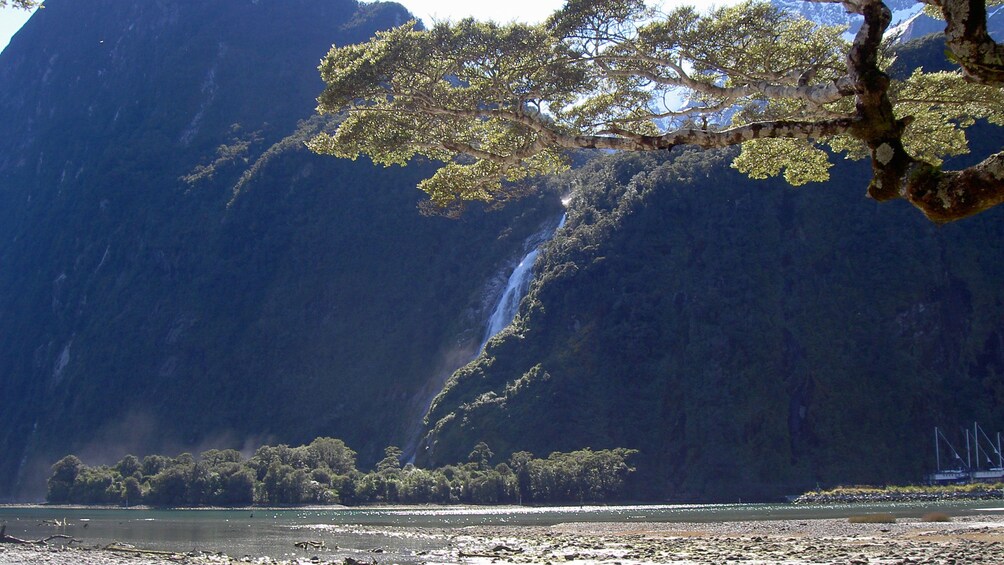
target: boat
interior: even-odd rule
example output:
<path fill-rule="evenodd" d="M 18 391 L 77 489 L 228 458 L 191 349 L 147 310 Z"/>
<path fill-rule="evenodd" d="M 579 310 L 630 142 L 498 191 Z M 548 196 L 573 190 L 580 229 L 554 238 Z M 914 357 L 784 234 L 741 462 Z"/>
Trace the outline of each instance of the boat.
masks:
<path fill-rule="evenodd" d="M 974 422 L 972 431 L 964 429 L 966 448 L 966 456 L 964 460 L 945 435 L 939 428 L 935 426 L 935 445 L 936 471 L 927 475 L 927 483 L 934 484 L 982 483 L 1004 482 L 1004 457 L 1001 450 L 1001 432 L 996 433 L 996 442 L 991 441 L 978 423 Z M 948 448 L 946 454 L 951 462 L 948 468 L 942 469 L 942 443 Z M 996 466 L 992 458 L 996 455 Z M 981 454 L 981 444 L 984 448 Z"/>

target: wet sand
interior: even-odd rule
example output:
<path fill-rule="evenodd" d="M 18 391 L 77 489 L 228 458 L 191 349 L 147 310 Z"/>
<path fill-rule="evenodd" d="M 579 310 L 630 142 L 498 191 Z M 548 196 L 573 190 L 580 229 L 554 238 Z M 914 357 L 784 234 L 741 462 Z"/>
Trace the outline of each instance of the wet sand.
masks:
<path fill-rule="evenodd" d="M 949 522 L 926 523 L 916 519 L 903 519 L 891 524 L 853 524 L 844 519 L 755 521 L 749 522 L 679 523 L 632 522 L 626 523 L 573 523 L 542 527 L 473 526 L 455 529 L 401 528 L 424 535 L 444 538 L 447 549 L 413 556 L 417 562 L 485 564 L 493 563 L 640 564 L 708 564 L 731 563 L 774 565 L 818 564 L 881 565 L 921 563 L 948 564 L 978 563 L 995 564 L 1004 563 L 1004 516 L 982 515 L 956 518 Z M 275 561 L 269 558 L 231 557 L 215 554 L 178 554 L 167 556 L 112 552 L 94 549 L 29 547 L 0 545 L 0 564 L 160 565 L 177 564 L 197 565 L 251 563 L 268 564 L 351 563 L 336 550 L 318 550 L 309 557 L 291 561 Z M 377 554 L 362 562 L 393 563 Z"/>

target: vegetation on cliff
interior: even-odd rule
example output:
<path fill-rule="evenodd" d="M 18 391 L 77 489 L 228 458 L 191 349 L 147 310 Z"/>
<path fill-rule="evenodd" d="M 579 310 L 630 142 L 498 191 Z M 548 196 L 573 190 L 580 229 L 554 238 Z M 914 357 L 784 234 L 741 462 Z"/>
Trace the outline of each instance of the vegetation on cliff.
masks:
<path fill-rule="evenodd" d="M 1004 239 L 1004 225 L 993 211 L 966 224 L 936 229 L 902 207 L 877 210 L 875 203 L 847 197 L 864 178 L 852 166 L 835 165 L 835 180 L 823 189 L 797 189 L 766 181 L 752 196 L 748 182 L 725 166 L 732 155 L 683 151 L 673 155 L 622 154 L 594 161 L 554 182 L 572 195 L 566 224 L 540 255 L 537 277 L 513 326 L 491 341 L 482 356 L 454 374 L 430 410 L 424 460 L 432 464 L 457 458 L 457 447 L 481 437 L 498 450 L 622 446 L 639 450 L 636 498 L 723 500 L 778 498 L 819 484 L 908 482 L 918 480 L 935 464 L 928 432 L 935 426 L 977 418 L 999 428 L 1004 368 L 1004 305 L 999 290 L 1004 257 L 995 242 Z M 1000 143 L 1000 131 L 982 130 L 982 141 Z"/>
<path fill-rule="evenodd" d="M 377 462 L 382 445 L 405 444 L 428 404 L 428 388 L 475 352 L 495 277 L 524 252 L 524 240 L 560 213 L 557 197 L 533 199 L 503 210 L 473 209 L 460 221 L 420 215 L 415 185 L 426 166 L 386 169 L 313 155 L 301 143 L 324 124 L 311 118 L 320 84 L 316 63 L 333 41 L 353 43 L 411 17 L 399 4 L 334 0 L 220 2 L 51 1 L 31 18 L 0 59 L 0 264 L 0 372 L 5 392 L 0 398 L 0 499 L 42 497 L 47 466 L 62 454 L 74 452 L 88 460 L 114 460 L 127 453 L 201 451 L 205 446 L 308 442 L 314 437 L 333 434 L 358 447 L 361 463 Z"/>

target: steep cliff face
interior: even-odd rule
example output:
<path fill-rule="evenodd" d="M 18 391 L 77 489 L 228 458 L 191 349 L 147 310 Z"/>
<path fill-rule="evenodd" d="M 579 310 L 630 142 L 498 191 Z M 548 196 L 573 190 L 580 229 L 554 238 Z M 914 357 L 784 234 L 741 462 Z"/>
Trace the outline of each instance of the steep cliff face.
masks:
<path fill-rule="evenodd" d="M 495 272 L 522 251 L 523 240 L 554 214 L 557 204 L 539 200 L 495 214 L 476 210 L 460 221 L 419 215 L 414 187 L 424 168 L 385 169 L 310 155 L 301 142 L 324 123 L 310 119 L 321 84 L 315 65 L 332 43 L 357 42 L 411 17 L 398 4 L 359 4 L 353 0 L 120 2 L 52 0 L 26 25 L 0 59 L 0 207 L 0 499 L 17 490 L 37 497 L 37 480 L 56 456 L 73 451 L 97 462 L 132 452 L 251 445 L 260 440 L 300 442 L 321 434 L 343 437 L 368 460 L 390 443 L 400 443 L 422 410 L 419 391 L 453 363 L 454 350 L 477 347 L 486 286 Z"/>
<path fill-rule="evenodd" d="M 622 155 L 596 161 L 565 177 L 549 181 L 541 196 L 500 211 L 471 210 L 459 221 L 421 216 L 414 186 L 428 168 L 385 169 L 310 155 L 301 142 L 328 123 L 310 116 L 321 84 L 314 67 L 330 44 L 358 41 L 409 18 L 400 5 L 339 0 L 173 1 L 49 0 L 0 58 L 0 304 L 0 497 L 37 497 L 49 463 L 70 451 L 94 465 L 130 453 L 252 446 L 261 441 L 300 443 L 322 434 L 342 437 L 369 464 L 387 444 L 406 444 L 442 376 L 476 351 L 495 297 L 533 234 L 548 230 L 562 211 L 553 194 L 573 194 L 566 224 L 541 252 L 534 281 L 516 324 L 488 343 L 485 354 L 453 375 L 428 414 L 429 435 L 418 461 L 452 464 L 484 440 L 496 454 L 617 447 L 640 449 L 635 496 L 727 499 L 774 496 L 823 482 L 914 481 L 931 462 L 929 429 L 980 420 L 987 430 L 1004 428 L 1004 310 L 1001 211 L 938 229 L 898 204 L 877 205 L 863 198 L 864 168 L 841 163 L 831 184 L 795 189 L 736 176 L 721 154 Z M 898 65 L 930 63 L 930 52 L 901 52 Z M 1000 133 L 986 130 L 974 139 L 1000 147 Z"/>
<path fill-rule="evenodd" d="M 575 189 L 566 224 L 541 256 L 538 277 L 524 303 L 519 322 L 490 343 L 484 355 L 454 375 L 430 412 L 425 460 L 436 463 L 458 460 L 479 440 L 501 455 L 524 449 L 543 456 L 552 450 L 622 446 L 637 449 L 637 496 L 732 500 L 779 496 L 819 484 L 916 481 L 934 465 L 932 427 L 959 427 L 974 419 L 1001 428 L 1001 337 L 1004 333 L 1004 253 L 998 244 L 1004 236 L 1000 210 L 959 225 L 936 228 L 904 205 L 880 205 L 863 198 L 863 167 L 840 165 L 829 184 L 795 189 L 768 182 L 754 184 L 729 170 L 722 155 L 688 153 L 675 158 L 647 155 L 622 155 L 591 164 L 565 180 L 564 188 Z"/>
<path fill-rule="evenodd" d="M 457 460 L 481 440 L 502 457 L 521 449 L 545 456 L 549 451 L 620 446 L 638 449 L 635 494 L 640 497 L 728 500 L 777 497 L 821 484 L 916 482 L 935 465 L 933 426 L 956 430 L 976 419 L 995 431 L 1003 428 L 1004 376 L 1004 262 L 1002 209 L 952 226 L 935 227 L 903 203 L 876 204 L 864 197 L 868 165 L 843 161 L 834 166 L 829 183 L 794 189 L 777 182 L 753 182 L 729 169 L 730 154 L 685 152 L 674 155 L 620 155 L 599 159 L 554 182 L 553 191 L 571 195 L 566 224 L 540 255 L 537 277 L 514 325 L 489 344 L 484 355 L 452 376 L 427 417 L 429 430 L 420 459 L 435 464 Z M 902 76 L 921 65 L 928 69 L 949 68 L 939 37 L 900 46 L 892 73 Z M 979 125 L 968 134 L 976 155 L 986 155 L 1004 144 L 1002 130 Z"/>

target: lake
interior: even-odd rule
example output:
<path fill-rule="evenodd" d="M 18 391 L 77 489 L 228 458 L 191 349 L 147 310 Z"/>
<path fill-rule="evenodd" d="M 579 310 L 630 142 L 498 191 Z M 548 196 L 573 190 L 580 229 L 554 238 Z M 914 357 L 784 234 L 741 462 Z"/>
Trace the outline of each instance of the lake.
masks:
<path fill-rule="evenodd" d="M 106 545 L 116 540 L 142 548 L 178 551 L 218 551 L 237 557 L 246 555 L 289 559 L 323 554 L 325 558 L 343 557 L 384 562 L 421 563 L 446 555 L 451 535 L 463 532 L 457 528 L 475 525 L 544 526 L 568 522 L 693 522 L 833 518 L 875 512 L 888 512 L 900 517 L 918 517 L 935 509 L 954 515 L 1004 512 L 1004 501 L 968 501 L 964 502 L 831 505 L 742 504 L 538 507 L 420 507 L 273 509 L 133 509 L 0 506 L 0 523 L 6 523 L 9 536 L 34 539 L 62 532 L 83 541 L 84 546 Z M 298 550 L 293 543 L 304 540 L 323 540 L 329 551 Z M 67 521 L 65 526 L 45 525 L 45 521 Z"/>

